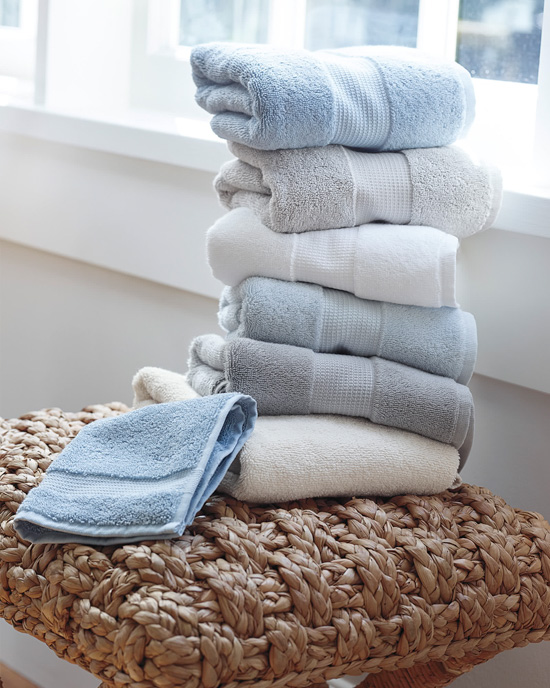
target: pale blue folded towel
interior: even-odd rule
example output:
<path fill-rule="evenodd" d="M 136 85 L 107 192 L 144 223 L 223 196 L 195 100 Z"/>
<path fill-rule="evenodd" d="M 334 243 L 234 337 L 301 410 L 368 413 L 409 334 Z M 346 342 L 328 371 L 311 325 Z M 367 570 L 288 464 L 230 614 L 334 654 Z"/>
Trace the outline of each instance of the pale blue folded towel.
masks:
<path fill-rule="evenodd" d="M 466 133 L 474 117 L 475 99 L 470 74 L 457 63 L 440 60 L 411 48 L 381 46 L 358 47 L 313 52 L 278 48 L 272 46 L 225 43 L 210 43 L 196 46 L 190 53 L 193 77 L 198 89 L 195 97 L 199 105 L 214 115 L 211 124 L 213 131 L 222 138 L 266 150 L 323 146 L 333 143 L 370 150 L 392 150 L 441 146 L 451 143 Z"/>
<path fill-rule="evenodd" d="M 435 374 L 451 378 L 466 385 L 472 376 L 477 352 L 477 339 L 475 319 L 472 315 L 457 308 L 428 308 L 361 299 L 349 293 L 302 282 L 290 282 L 262 277 L 250 277 L 235 287 L 225 287 L 220 302 L 219 325 L 228 332 L 228 338 L 243 337 L 261 341 L 305 347 L 319 353 L 335 353 L 369 357 L 376 356 Z"/>
<path fill-rule="evenodd" d="M 31 490 L 16 514 L 15 527 L 20 536 L 35 543 L 76 543 L 107 545 L 145 540 L 179 537 L 219 484 L 234 459 L 252 432 L 257 415 L 256 402 L 250 396 L 229 393 L 220 395 L 150 406 L 113 418 L 97 421 L 85 427 L 51 464 L 39 486 Z"/>

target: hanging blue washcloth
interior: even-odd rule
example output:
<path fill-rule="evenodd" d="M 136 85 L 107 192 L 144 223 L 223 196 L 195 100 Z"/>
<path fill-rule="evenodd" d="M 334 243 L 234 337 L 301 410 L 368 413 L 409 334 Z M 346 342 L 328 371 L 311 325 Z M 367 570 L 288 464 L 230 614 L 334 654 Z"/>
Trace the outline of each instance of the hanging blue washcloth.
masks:
<path fill-rule="evenodd" d="M 76 543 L 106 545 L 152 539 L 165 539 L 180 536 L 219 484 L 234 459 L 252 432 L 257 415 L 255 400 L 243 394 L 229 393 L 219 395 L 150 406 L 113 418 L 97 421 L 85 427 L 51 464 L 41 484 L 30 492 L 17 512 L 14 527 L 22 537 L 35 543 Z"/>

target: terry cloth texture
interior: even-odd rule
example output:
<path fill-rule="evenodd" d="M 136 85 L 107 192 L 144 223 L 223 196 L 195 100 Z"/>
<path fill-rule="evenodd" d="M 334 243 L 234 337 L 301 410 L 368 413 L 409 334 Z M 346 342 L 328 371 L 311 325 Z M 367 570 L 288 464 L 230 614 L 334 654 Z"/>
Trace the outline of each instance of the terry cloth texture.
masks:
<path fill-rule="evenodd" d="M 431 226 L 460 238 L 464 238 L 489 227 L 494 220 L 500 205 L 502 190 L 501 176 L 496 168 L 476 162 L 464 151 L 457 147 L 426 148 L 390 153 L 371 153 L 356 151 L 335 145 L 319 148 L 267 151 L 258 150 L 236 143 L 229 143 L 230 150 L 237 158 L 224 164 L 213 183 L 224 208 L 248 207 L 256 213 L 263 224 L 275 231 L 290 233 L 314 230 L 350 227 L 375 222 Z"/>
<path fill-rule="evenodd" d="M 98 421 L 86 426 L 60 454 L 47 471 L 41 485 L 30 491 L 17 512 L 15 527 L 20 536 L 33 542 L 67 542 L 106 545 L 150 539 L 179 537 L 215 489 L 253 429 L 257 414 L 255 400 L 240 394 L 224 394 L 220 396 L 150 406 L 118 417 Z"/>
<path fill-rule="evenodd" d="M 229 392 L 247 393 L 257 400 L 259 415 L 288 415 L 333 414 L 366 418 L 376 423 L 413 432 L 459 448 L 466 444 L 466 455 L 469 448 L 473 418 L 473 400 L 468 388 L 449 379 L 376 357 L 369 358 L 345 355 L 315 353 L 309 349 L 239 338 L 228 341 L 217 335 L 201 335 L 191 343 L 187 377 L 191 386 L 201 395 Z"/>
<path fill-rule="evenodd" d="M 294 282 L 301 281 L 349 292 L 361 298 L 402 304 L 430 307 L 458 307 L 455 294 L 456 257 L 458 246 L 458 238 L 431 227 L 371 224 L 350 228 L 323 230 L 298 234 L 283 234 L 274 232 L 261 223 L 258 217 L 248 208 L 237 208 L 224 215 L 207 232 L 207 251 L 209 263 L 215 277 L 227 285 L 235 286 L 248 277 L 261 276 Z"/>
<path fill-rule="evenodd" d="M 311 416 L 264 416 L 258 418 L 254 431 L 225 475 L 218 489 L 242 500 L 260 503 L 283 501 L 321 496 L 392 496 L 398 494 L 435 494 L 462 483 L 457 471 L 459 459 L 456 448 L 405 431 L 374 424 L 365 419 L 330 415 Z M 187 383 L 184 376 L 161 369 L 148 367 L 140 370 L 134 378 L 135 406 L 196 397 L 196 393 Z"/>
<path fill-rule="evenodd" d="M 227 43 L 209 43 L 195 47 L 190 54 L 197 103 L 214 116 L 211 123 L 213 131 L 222 138 L 267 150 L 323 146 L 333 143 L 373 150 L 395 150 L 448 145 L 466 133 L 474 117 L 475 101 L 470 74 L 455 62 L 441 61 L 411 48 L 389 47 L 359 47 L 313 52 L 268 46 Z"/>
<path fill-rule="evenodd" d="M 228 338 L 243 337 L 268 342 L 305 347 L 317 352 L 347 354 L 358 356 L 375 356 L 394 361 L 467 384 L 473 372 L 477 349 L 476 321 L 472 315 L 455 308 L 427 308 L 360 299 L 349 293 L 300 282 L 295 283 L 253 276 L 236 287 L 225 287 L 220 301 L 219 324 L 228 334 Z"/>

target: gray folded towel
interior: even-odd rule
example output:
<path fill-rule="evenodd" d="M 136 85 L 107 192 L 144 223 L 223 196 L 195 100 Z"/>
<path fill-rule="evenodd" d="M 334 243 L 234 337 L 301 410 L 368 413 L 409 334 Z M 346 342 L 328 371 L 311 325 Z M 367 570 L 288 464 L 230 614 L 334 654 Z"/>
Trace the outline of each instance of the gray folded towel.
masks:
<path fill-rule="evenodd" d="M 464 459 L 471 445 L 473 425 L 473 400 L 468 388 L 449 379 L 376 357 L 371 358 L 333 354 L 315 353 L 309 349 L 239 338 L 228 341 L 217 335 L 203 335 L 192 341 L 187 380 L 199 394 L 206 395 L 224 392 L 239 392 L 250 395 L 257 401 L 259 415 L 274 415 L 334 414 L 367 418 L 375 423 L 410 431 L 458 447 Z"/>
<path fill-rule="evenodd" d="M 302 282 L 291 282 L 252 276 L 236 287 L 225 287 L 220 301 L 219 322 L 221 327 L 229 333 L 228 338 L 239 337 L 309 348 L 316 352 L 347 354 L 358 356 L 377 356 L 456 380 L 462 384 L 467 384 L 473 372 L 477 347 L 476 325 L 473 315 L 455 308 L 426 308 L 360 299 L 348 293 Z"/>
<path fill-rule="evenodd" d="M 502 181 L 498 169 L 474 161 L 466 152 L 457 147 L 415 149 L 386 153 L 371 153 L 352 150 L 339 145 L 299 149 L 265 151 L 230 142 L 229 149 L 239 159 L 226 162 L 215 179 L 214 184 L 222 205 L 228 209 L 247 206 L 258 215 L 262 223 L 274 231 L 292 233 L 323 229 L 350 227 L 373 222 L 432 226 L 460 238 L 464 238 L 489 227 L 496 217 L 502 196 Z"/>

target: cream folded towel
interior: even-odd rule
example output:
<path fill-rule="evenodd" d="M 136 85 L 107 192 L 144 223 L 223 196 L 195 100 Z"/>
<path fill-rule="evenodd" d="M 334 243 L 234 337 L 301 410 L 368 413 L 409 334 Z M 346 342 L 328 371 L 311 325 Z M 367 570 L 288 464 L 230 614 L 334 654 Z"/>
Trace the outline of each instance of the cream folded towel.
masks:
<path fill-rule="evenodd" d="M 222 205 L 228 209 L 247 206 L 258 215 L 262 223 L 274 231 L 292 233 L 323 229 L 350 227 L 375 222 L 429 226 L 437 228 L 460 238 L 464 238 L 489 227 L 494 220 L 500 205 L 502 190 L 501 176 L 496 168 L 476 162 L 464 151 L 457 147 L 424 148 L 385 153 L 370 153 L 333 145 L 324 147 L 268 151 L 259 150 L 237 143 L 229 142 L 229 149 L 238 159 L 224 163 L 214 183 Z"/>
<path fill-rule="evenodd" d="M 269 277 L 283 280 L 308 282 L 352 293 L 360 298 L 426 307 L 457 306 L 455 291 L 456 257 L 458 246 L 458 238 L 431 227 L 372 224 L 351 228 L 324 230 L 299 234 L 283 234 L 275 232 L 264 226 L 249 208 L 236 208 L 221 218 L 207 232 L 207 254 L 214 276 L 228 286 L 235 286 L 248 277 L 255 276 Z"/>
<path fill-rule="evenodd" d="M 278 502 L 315 497 L 366 496 L 393 496 L 397 494 L 412 494 L 429 495 L 460 486 L 462 481 L 457 472 L 459 458 L 456 448 L 402 430 L 376 425 L 365 419 L 328 415 L 312 416 L 265 416 L 257 419 L 254 431 L 227 472 L 218 489 L 238 499 L 259 503 Z M 198 397 L 182 375 L 154 367 L 146 367 L 137 372 L 133 381 L 135 406 L 139 408 L 151 404 Z"/>

